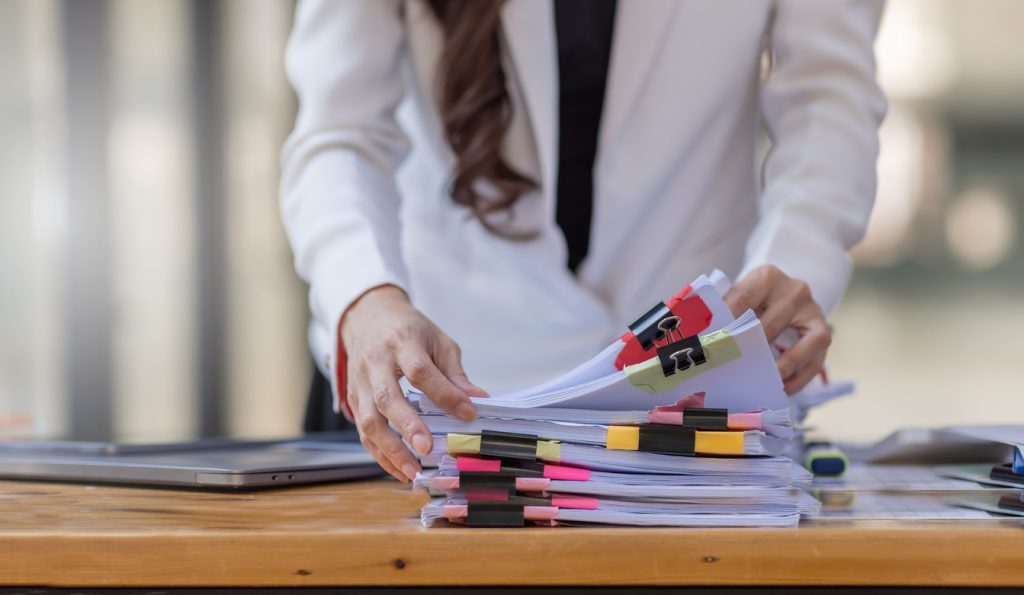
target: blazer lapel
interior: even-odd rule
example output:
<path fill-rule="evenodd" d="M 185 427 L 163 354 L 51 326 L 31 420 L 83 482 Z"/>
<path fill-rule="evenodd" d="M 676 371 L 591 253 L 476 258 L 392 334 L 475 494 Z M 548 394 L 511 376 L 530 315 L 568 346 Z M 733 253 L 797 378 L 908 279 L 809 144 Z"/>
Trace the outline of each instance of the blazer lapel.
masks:
<path fill-rule="evenodd" d="M 531 125 L 541 171 L 541 185 L 546 197 L 554 197 L 558 122 L 557 115 L 557 55 L 552 4 L 546 1 L 530 0 L 509 0 L 502 10 L 502 28 L 516 76 L 526 103 L 527 114 Z"/>
<path fill-rule="evenodd" d="M 680 0 L 618 0 L 618 4 L 603 116 L 599 140 L 599 148 L 615 141 L 618 133 L 627 123 L 637 97 L 651 73 L 653 63 L 670 30 L 674 14 L 679 4 Z"/>

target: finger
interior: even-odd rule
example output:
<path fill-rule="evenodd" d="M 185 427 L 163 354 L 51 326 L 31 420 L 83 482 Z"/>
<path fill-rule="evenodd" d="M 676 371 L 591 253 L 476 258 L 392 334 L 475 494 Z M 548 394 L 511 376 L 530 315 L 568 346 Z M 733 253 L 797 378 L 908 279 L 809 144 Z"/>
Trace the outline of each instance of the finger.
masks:
<path fill-rule="evenodd" d="M 791 325 L 798 308 L 798 303 L 786 297 L 782 297 L 778 299 L 772 299 L 759 319 L 762 325 L 766 338 L 769 343 L 774 343 L 783 330 Z"/>
<path fill-rule="evenodd" d="M 421 456 L 426 456 L 431 451 L 432 443 L 430 432 L 417 413 L 409 403 L 393 374 L 393 370 L 389 370 L 384 373 L 380 371 L 374 372 L 370 383 L 375 408 L 388 419 L 395 428 Z"/>
<path fill-rule="evenodd" d="M 787 395 L 792 395 L 798 392 L 806 386 L 821 370 L 823 366 L 826 354 L 822 354 L 789 378 L 784 381 L 784 388 Z"/>
<path fill-rule="evenodd" d="M 772 280 L 768 274 L 759 269 L 754 271 L 732 286 L 726 293 L 724 299 L 734 316 L 738 316 L 749 309 L 759 313 L 769 294 L 772 284 Z"/>
<path fill-rule="evenodd" d="M 475 418 L 476 412 L 465 392 L 457 387 L 441 372 L 427 353 L 418 345 L 408 344 L 398 355 L 398 363 L 402 372 L 412 385 L 423 392 L 433 401 L 443 409 L 466 421 L 470 421 Z"/>
<path fill-rule="evenodd" d="M 368 407 L 364 405 L 357 419 L 357 426 L 364 440 L 374 443 L 388 461 L 410 480 L 415 478 L 416 473 L 422 469 L 411 453 L 402 442 L 398 435 L 388 427 L 386 420 L 374 407 Z"/>
<path fill-rule="evenodd" d="M 386 471 L 403 483 L 410 479 L 390 462 L 384 455 L 371 438 L 364 433 L 358 422 L 362 410 L 361 402 L 365 399 L 361 396 L 370 392 L 364 388 L 360 390 L 353 381 L 354 375 L 348 378 L 348 406 L 352 413 L 352 418 L 359 433 L 359 440 L 378 464 Z M 361 383 L 360 386 L 366 386 L 366 383 Z"/>
<path fill-rule="evenodd" d="M 372 392 L 368 389 L 369 384 L 365 380 L 367 372 L 366 365 L 350 367 L 348 378 L 348 387 L 347 396 L 349 407 L 353 416 L 353 421 L 357 428 L 360 437 L 360 441 L 383 469 L 400 481 L 404 483 L 413 478 L 408 476 L 396 467 L 375 443 L 371 434 L 368 430 L 370 424 L 367 420 L 377 414 L 372 402 Z"/>
<path fill-rule="evenodd" d="M 814 302 L 808 284 L 802 281 L 790 280 L 784 283 L 776 283 L 775 289 L 771 290 L 767 299 L 768 303 L 764 313 L 759 317 L 769 343 L 773 343 L 786 328 L 792 325 L 798 312 L 804 311 L 805 317 L 822 317 L 821 313 Z"/>
<path fill-rule="evenodd" d="M 831 337 L 824 319 L 819 317 L 815 317 L 804 323 L 799 323 L 798 329 L 802 327 L 802 335 L 799 340 L 782 355 L 777 361 L 777 366 L 783 379 L 788 379 L 819 356 L 824 357 L 831 342 Z"/>
<path fill-rule="evenodd" d="M 366 440 L 363 444 L 366 449 L 374 458 L 381 467 L 388 473 L 403 483 L 407 483 L 409 480 L 404 474 L 391 464 L 387 458 L 372 441 Z"/>
<path fill-rule="evenodd" d="M 461 364 L 461 348 L 453 341 L 449 340 L 444 342 L 438 351 L 437 362 L 439 368 L 452 383 L 470 397 L 488 397 L 487 392 L 470 381 Z"/>

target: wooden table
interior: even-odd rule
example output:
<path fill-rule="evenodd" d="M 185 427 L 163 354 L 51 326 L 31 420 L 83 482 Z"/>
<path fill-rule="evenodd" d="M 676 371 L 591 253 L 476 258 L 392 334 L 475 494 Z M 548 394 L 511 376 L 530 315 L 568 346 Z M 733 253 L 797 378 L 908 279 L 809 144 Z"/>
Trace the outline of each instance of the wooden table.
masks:
<path fill-rule="evenodd" d="M 422 529 L 418 522 L 418 510 L 427 497 L 393 481 L 382 480 L 248 493 L 218 493 L 14 482 L 0 482 L 0 586 L 81 587 L 215 587 L 238 586 L 291 587 L 374 585 L 872 585 L 1024 586 L 1024 530 L 1017 524 L 996 522 L 900 524 L 873 523 L 803 527 L 796 529 L 727 529 L 705 530 L 602 528 L 471 529 L 452 527 Z"/>

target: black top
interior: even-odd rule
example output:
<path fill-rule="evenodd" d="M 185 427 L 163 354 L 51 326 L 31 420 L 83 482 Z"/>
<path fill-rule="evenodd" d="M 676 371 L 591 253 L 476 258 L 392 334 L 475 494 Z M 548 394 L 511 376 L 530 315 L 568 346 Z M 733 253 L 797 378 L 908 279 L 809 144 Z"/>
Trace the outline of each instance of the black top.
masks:
<path fill-rule="evenodd" d="M 574 272 L 587 254 L 591 230 L 593 195 L 593 172 L 611 48 L 616 0 L 554 0 L 558 51 L 560 96 L 559 103 L 559 154 L 557 184 L 556 220 L 565 235 L 568 247 L 568 266 Z"/>

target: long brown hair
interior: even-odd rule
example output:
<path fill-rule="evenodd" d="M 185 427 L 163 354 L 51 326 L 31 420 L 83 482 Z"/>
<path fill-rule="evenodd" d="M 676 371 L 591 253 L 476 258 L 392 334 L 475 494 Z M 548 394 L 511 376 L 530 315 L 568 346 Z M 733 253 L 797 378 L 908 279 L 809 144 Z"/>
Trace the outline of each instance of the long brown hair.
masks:
<path fill-rule="evenodd" d="M 469 208 L 472 213 L 490 232 L 518 240 L 528 236 L 507 231 L 489 221 L 487 215 L 511 208 L 521 195 L 538 187 L 535 182 L 510 166 L 501 154 L 501 145 L 511 120 L 512 106 L 506 85 L 506 78 L 502 62 L 499 32 L 501 9 L 505 0 L 430 0 L 430 5 L 442 25 L 445 39 L 440 68 L 440 112 L 447 140 L 457 158 L 450 184 L 450 192 L 454 201 Z M 489 188 L 486 197 L 481 191 L 481 186 Z"/>

